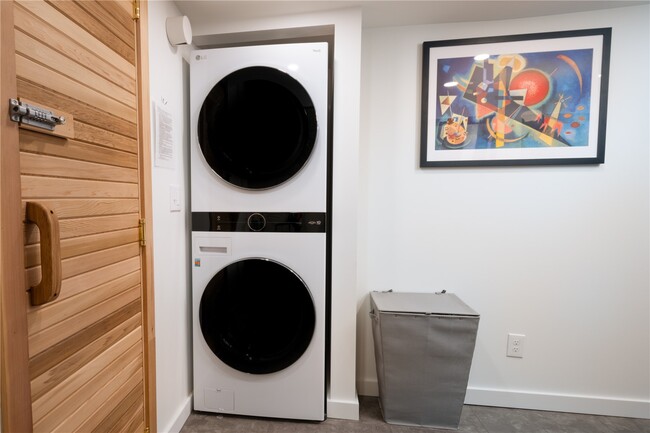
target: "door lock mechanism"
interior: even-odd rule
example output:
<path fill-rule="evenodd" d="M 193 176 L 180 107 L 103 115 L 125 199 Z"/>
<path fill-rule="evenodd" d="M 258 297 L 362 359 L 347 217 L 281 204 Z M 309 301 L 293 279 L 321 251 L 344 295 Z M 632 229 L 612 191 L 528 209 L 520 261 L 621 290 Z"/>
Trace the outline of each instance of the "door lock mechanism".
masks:
<path fill-rule="evenodd" d="M 55 126 L 65 124 L 66 120 L 64 116 L 57 116 L 52 111 L 14 99 L 10 99 L 9 104 L 10 116 L 12 121 L 37 127 L 53 131 Z"/>

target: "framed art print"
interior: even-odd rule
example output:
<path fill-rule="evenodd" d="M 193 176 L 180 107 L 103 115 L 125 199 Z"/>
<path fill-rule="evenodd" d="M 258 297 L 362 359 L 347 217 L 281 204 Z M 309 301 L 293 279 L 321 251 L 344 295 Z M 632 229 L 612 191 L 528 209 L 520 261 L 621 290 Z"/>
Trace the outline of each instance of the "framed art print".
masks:
<path fill-rule="evenodd" d="M 599 164 L 604 162 L 607 97 L 611 28 L 427 42 L 423 44 L 422 101 L 420 167 L 451 166 L 573 164 Z"/>

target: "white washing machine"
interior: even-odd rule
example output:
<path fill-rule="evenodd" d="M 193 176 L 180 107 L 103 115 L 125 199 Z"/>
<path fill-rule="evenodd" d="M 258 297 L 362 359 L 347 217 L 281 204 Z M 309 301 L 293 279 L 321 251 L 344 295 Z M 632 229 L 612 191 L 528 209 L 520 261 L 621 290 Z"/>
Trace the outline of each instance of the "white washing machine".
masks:
<path fill-rule="evenodd" d="M 325 416 L 326 232 L 325 213 L 254 212 L 192 212 L 192 253 L 194 388 L 194 410 L 267 417 L 323 421 Z"/>
<path fill-rule="evenodd" d="M 240 212 L 244 211 L 289 212 L 325 212 L 327 200 L 327 143 L 328 43 L 320 42 L 208 49 L 193 51 L 190 60 L 191 154 L 191 195 L 192 211 Z"/>

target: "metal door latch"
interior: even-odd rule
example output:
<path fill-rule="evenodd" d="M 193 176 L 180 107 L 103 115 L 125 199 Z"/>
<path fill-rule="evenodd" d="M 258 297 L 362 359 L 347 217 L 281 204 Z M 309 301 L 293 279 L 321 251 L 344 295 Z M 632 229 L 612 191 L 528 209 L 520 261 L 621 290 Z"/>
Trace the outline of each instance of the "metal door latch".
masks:
<path fill-rule="evenodd" d="M 61 116 L 57 116 L 51 111 L 13 99 L 9 99 L 10 115 L 12 121 L 37 127 L 53 131 L 56 125 L 61 125 L 65 124 L 65 117 Z"/>

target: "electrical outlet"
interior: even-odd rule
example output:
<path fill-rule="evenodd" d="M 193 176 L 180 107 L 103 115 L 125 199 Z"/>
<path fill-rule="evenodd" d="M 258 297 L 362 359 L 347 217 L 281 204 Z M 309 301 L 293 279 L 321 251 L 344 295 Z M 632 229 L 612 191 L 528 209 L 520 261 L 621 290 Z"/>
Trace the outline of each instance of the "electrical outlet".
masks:
<path fill-rule="evenodd" d="M 507 356 L 510 357 L 523 358 L 523 354 L 525 335 L 509 333 L 508 335 L 507 350 Z"/>

